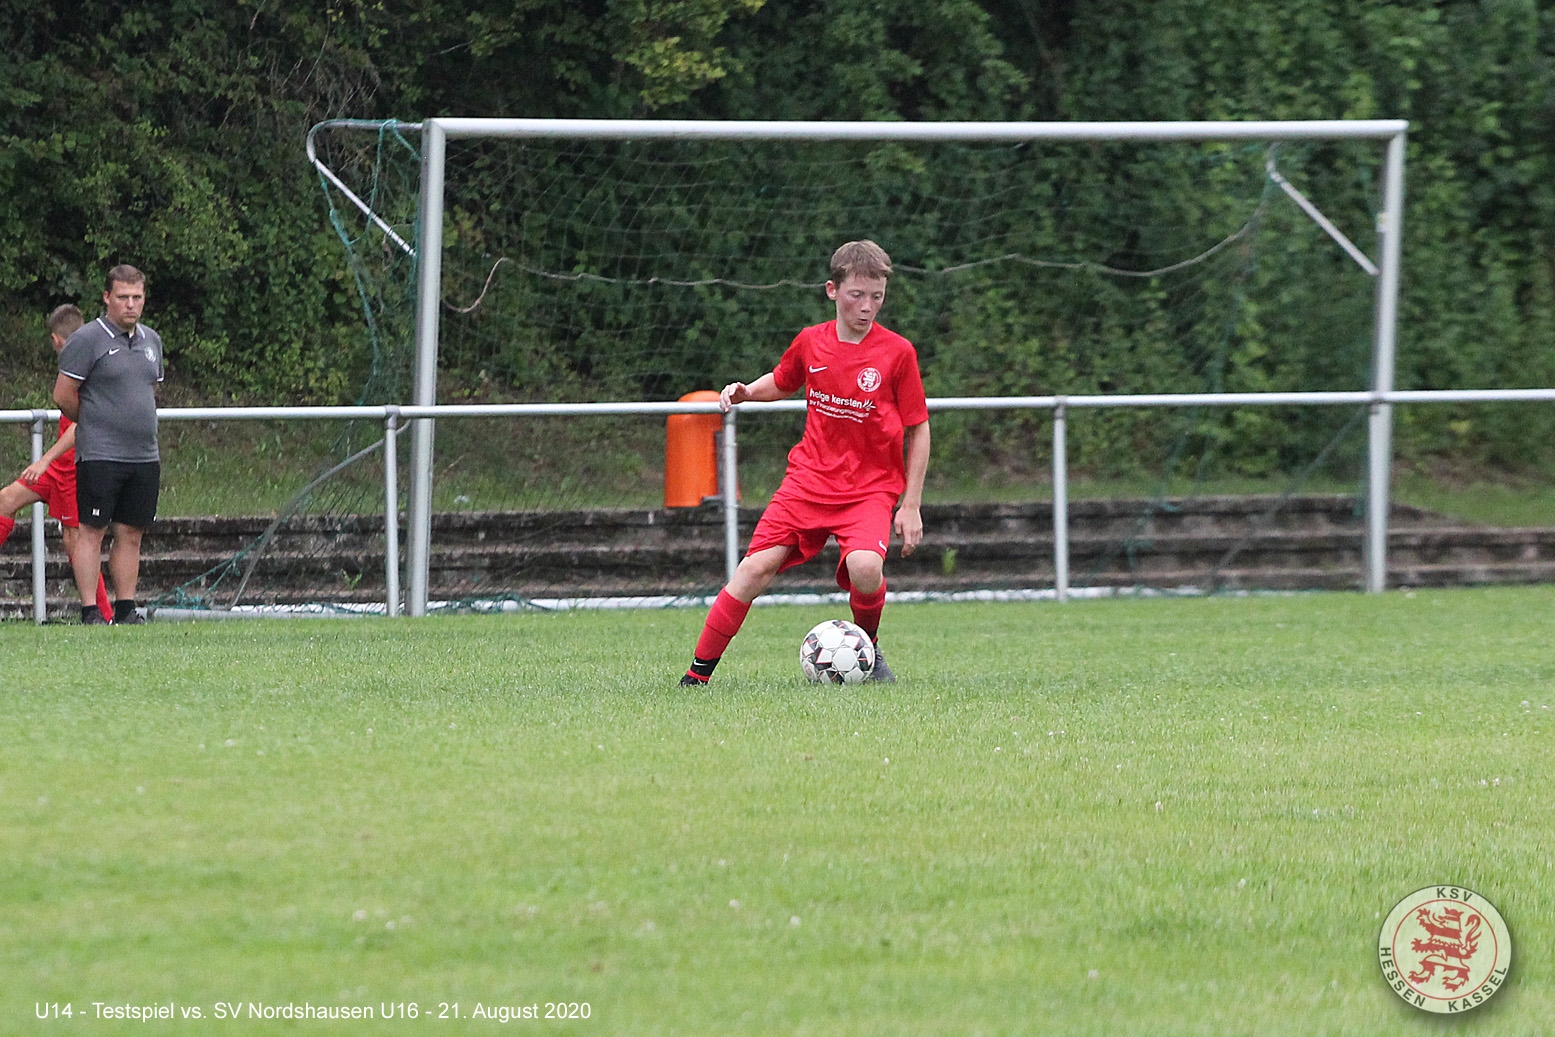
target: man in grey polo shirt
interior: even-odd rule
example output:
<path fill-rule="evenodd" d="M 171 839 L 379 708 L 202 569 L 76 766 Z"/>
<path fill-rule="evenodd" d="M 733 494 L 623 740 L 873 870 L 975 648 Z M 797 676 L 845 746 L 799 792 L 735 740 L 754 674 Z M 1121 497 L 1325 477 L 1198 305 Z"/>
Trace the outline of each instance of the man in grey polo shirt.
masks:
<path fill-rule="evenodd" d="M 109 557 L 109 580 L 115 597 L 113 623 L 142 624 L 135 600 L 143 533 L 155 517 L 160 480 L 155 387 L 163 378 L 163 347 L 159 334 L 139 323 L 146 297 L 144 273 L 131 266 L 119 265 L 108 272 L 104 315 L 72 334 L 61 352 L 54 399 L 66 416 L 77 422 L 77 490 L 80 526 L 72 566 L 82 605 L 82 623 L 92 625 L 107 623 L 94 601 L 101 568 L 102 542 L 111 524 L 113 536 Z"/>

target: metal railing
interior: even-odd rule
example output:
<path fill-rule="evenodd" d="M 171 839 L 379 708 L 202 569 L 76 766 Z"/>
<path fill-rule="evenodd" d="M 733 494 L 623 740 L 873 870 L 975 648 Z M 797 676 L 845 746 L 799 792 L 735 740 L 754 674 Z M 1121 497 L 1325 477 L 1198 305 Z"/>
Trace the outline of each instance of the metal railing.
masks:
<path fill-rule="evenodd" d="M 1055 594 L 1060 601 L 1067 600 L 1070 580 L 1068 525 L 1067 422 L 1070 409 L 1160 408 L 1263 406 L 1368 406 L 1373 409 L 1401 404 L 1555 402 L 1555 388 L 1450 390 L 1144 394 L 1062 396 L 942 397 L 928 400 L 930 412 L 994 410 L 1049 410 L 1053 412 L 1052 461 Z M 705 414 L 719 412 L 718 403 L 674 402 L 396 406 L 166 408 L 157 411 L 161 421 L 334 420 L 371 420 L 383 424 L 386 612 L 390 617 L 400 614 L 399 501 L 396 440 L 404 420 L 508 417 Z M 802 399 L 743 404 L 725 415 L 720 459 L 726 572 L 731 577 L 739 561 L 736 425 L 740 413 L 797 412 L 807 407 Z M 1375 593 L 1385 589 L 1387 516 L 1369 508 L 1362 548 L 1368 560 L 1366 590 Z M 45 588 L 44 504 L 32 505 L 32 556 L 35 623 L 46 621 Z M 58 419 L 58 410 L 0 410 L 0 424 L 30 424 L 32 460 L 42 457 L 45 425 Z M 429 573 L 409 574 L 426 587 Z"/>

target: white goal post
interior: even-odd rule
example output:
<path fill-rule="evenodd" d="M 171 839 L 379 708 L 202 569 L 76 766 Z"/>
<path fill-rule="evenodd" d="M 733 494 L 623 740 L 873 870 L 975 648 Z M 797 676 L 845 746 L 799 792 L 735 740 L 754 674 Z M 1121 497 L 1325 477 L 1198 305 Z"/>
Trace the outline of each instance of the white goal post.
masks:
<path fill-rule="evenodd" d="M 1392 392 L 1402 229 L 1406 120 L 1004 123 L 801 122 L 660 120 L 577 120 L 434 118 L 396 128 L 420 133 L 422 159 L 418 232 L 413 407 L 436 404 L 444 220 L 445 154 L 448 140 L 522 138 L 637 140 L 657 139 L 918 142 L 1141 142 L 1326 141 L 1366 139 L 1386 142 L 1382 199 L 1376 222 L 1382 254 L 1371 263 L 1282 177 L 1275 181 L 1375 278 L 1371 393 Z M 423 616 L 428 603 L 433 455 L 433 420 L 413 419 L 407 530 L 406 612 Z M 1376 396 L 1371 404 L 1368 441 L 1366 589 L 1375 593 L 1385 587 L 1392 419 L 1391 404 Z"/>

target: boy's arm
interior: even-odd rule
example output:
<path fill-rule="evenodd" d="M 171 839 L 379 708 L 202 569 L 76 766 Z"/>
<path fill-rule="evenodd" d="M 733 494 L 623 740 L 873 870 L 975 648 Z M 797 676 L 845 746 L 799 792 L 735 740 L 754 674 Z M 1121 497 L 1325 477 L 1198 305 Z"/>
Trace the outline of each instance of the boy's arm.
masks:
<path fill-rule="evenodd" d="M 35 483 L 58 457 L 75 446 L 77 425 L 72 424 L 40 458 L 26 467 L 19 477 L 20 481 L 29 486 Z"/>
<path fill-rule="evenodd" d="M 774 374 L 769 372 L 752 383 L 733 382 L 724 387 L 720 394 L 720 405 L 723 412 L 728 412 L 734 405 L 745 402 L 771 402 L 783 399 L 792 394 L 783 392 L 777 385 Z"/>
<path fill-rule="evenodd" d="M 911 555 L 921 541 L 923 529 L 921 514 L 922 493 L 930 454 L 930 431 L 928 421 L 905 429 L 906 447 L 906 487 L 900 499 L 893 526 L 894 532 L 903 538 L 902 556 Z"/>

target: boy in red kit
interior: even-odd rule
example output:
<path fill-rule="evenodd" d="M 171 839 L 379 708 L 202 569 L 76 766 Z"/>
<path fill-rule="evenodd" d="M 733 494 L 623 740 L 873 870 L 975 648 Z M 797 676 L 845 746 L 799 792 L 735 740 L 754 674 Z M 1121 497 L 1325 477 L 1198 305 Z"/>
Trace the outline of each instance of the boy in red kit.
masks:
<path fill-rule="evenodd" d="M 76 530 L 79 525 L 76 496 L 75 441 L 75 424 L 61 415 L 58 440 L 41 458 L 24 469 L 16 481 L 0 489 L 0 545 L 4 544 L 14 529 L 13 514 L 24 507 L 41 501 L 47 505 L 50 515 L 60 521 L 63 544 L 67 557 L 74 557 Z M 47 326 L 55 353 L 59 352 L 70 335 L 83 325 L 84 319 L 77 306 L 67 304 L 58 307 L 49 315 Z M 105 583 L 100 579 L 96 598 L 100 606 L 108 602 Z"/>
<path fill-rule="evenodd" d="M 720 392 L 723 411 L 745 401 L 779 401 L 804 387 L 808 406 L 804 437 L 790 453 L 786 475 L 755 529 L 745 557 L 711 609 L 682 685 L 705 686 L 753 602 L 779 572 L 815 557 L 832 535 L 843 552 L 835 580 L 849 595 L 854 622 L 876 640 L 886 593 L 883 566 L 893 529 L 903 539 L 902 555 L 911 554 L 922 539 L 921 497 L 930 451 L 928 413 L 915 348 L 904 338 L 875 323 L 892 269 L 890 258 L 874 241 L 848 242 L 834 253 L 826 293 L 836 303 L 836 320 L 806 328 L 797 335 L 773 371 L 749 385 L 733 381 Z M 895 681 L 877 644 L 873 681 Z"/>

